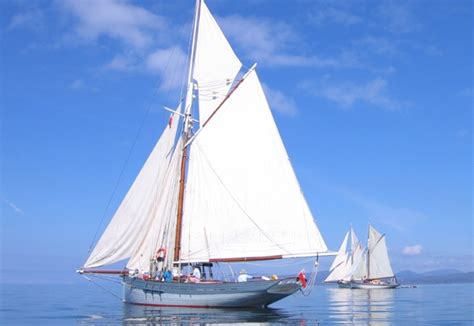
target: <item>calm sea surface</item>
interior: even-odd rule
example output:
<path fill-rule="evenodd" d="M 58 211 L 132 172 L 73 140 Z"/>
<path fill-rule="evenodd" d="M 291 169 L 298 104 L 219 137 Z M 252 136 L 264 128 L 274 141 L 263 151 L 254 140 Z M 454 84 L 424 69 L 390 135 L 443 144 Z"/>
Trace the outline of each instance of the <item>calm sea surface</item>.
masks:
<path fill-rule="evenodd" d="M 65 325 L 69 324 L 90 325 L 113 325 L 117 324 L 138 325 L 166 324 L 173 325 L 240 324 L 276 325 L 281 324 L 305 325 L 346 324 L 371 325 L 409 325 L 418 324 L 441 325 L 474 325 L 474 284 L 424 285 L 420 285 L 416 288 L 401 288 L 393 290 L 360 290 L 340 289 L 330 286 L 316 286 L 309 296 L 295 295 L 273 305 L 272 309 L 258 310 L 188 309 L 163 309 L 134 306 L 123 304 L 120 300 L 90 283 L 85 281 L 76 285 L 0 285 L 0 325 Z M 119 296 L 122 289 L 119 284 L 104 284 Z"/>

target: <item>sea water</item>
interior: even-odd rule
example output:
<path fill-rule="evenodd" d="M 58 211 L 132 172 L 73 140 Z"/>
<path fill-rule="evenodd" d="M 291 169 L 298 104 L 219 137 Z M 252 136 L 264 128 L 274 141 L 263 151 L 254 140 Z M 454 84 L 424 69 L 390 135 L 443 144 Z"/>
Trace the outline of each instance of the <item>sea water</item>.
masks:
<path fill-rule="evenodd" d="M 0 325 L 66 325 L 70 324 L 87 325 L 151 325 L 155 324 L 178 325 L 239 324 L 277 325 L 281 324 L 302 325 L 353 324 L 358 325 L 411 325 L 416 324 L 443 325 L 474 325 L 474 284 L 441 284 L 419 285 L 415 288 L 363 290 L 340 289 L 334 286 L 318 285 L 307 296 L 300 293 L 287 298 L 273 305 L 268 309 L 251 310 L 247 309 L 185 309 L 173 308 L 165 309 L 136 306 L 122 303 L 120 299 L 121 285 L 114 283 L 100 283 L 105 289 L 97 287 L 92 282 L 85 282 L 74 284 L 0 284 Z"/>

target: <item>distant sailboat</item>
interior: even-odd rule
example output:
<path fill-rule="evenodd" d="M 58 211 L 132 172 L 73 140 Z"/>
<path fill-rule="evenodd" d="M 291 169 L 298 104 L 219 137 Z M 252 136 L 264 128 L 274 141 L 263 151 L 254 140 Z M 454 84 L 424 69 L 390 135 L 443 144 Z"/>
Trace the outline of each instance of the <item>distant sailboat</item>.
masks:
<path fill-rule="evenodd" d="M 364 248 L 358 239 L 354 231 L 351 226 L 349 231 L 347 232 L 336 256 L 330 268 L 330 273 L 325 280 L 326 283 L 336 282 L 343 285 L 351 281 L 351 272 L 354 268 L 354 264 L 358 264 L 364 252 Z M 351 244 L 349 248 L 347 244 L 350 236 Z"/>
<path fill-rule="evenodd" d="M 358 241 L 351 227 L 352 243 L 350 252 L 346 251 L 348 232 L 330 269 L 331 272 L 324 282 L 337 282 L 340 287 L 369 289 L 382 288 L 395 288 L 399 286 L 392 269 L 385 241 L 385 235 L 381 234 L 369 224 L 368 233 L 368 240 L 367 249 L 364 250 L 362 246 Z"/>
<path fill-rule="evenodd" d="M 267 260 L 301 257 L 316 257 L 328 254 L 326 245 L 319 231 L 301 190 L 275 123 L 254 66 L 244 73 L 240 73 L 242 65 L 204 2 L 197 0 L 188 70 L 187 89 L 184 101 L 177 108 L 148 159 L 98 242 L 80 272 L 117 274 L 122 276 L 125 302 L 145 305 L 203 307 L 257 307 L 266 306 L 299 290 L 306 282 L 303 278 L 263 279 L 246 282 L 223 281 L 210 278 L 193 280 L 183 275 L 183 268 L 193 265 L 202 272 L 216 263 Z M 117 271 L 102 271 L 95 268 L 127 260 L 126 269 Z"/>

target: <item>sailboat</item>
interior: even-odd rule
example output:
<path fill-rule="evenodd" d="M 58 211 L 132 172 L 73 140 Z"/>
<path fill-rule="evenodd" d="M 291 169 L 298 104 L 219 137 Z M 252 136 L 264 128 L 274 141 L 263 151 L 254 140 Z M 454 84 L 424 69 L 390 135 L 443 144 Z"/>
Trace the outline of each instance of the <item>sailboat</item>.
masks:
<path fill-rule="evenodd" d="M 304 287 L 306 282 L 304 275 L 280 279 L 265 277 L 242 282 L 212 278 L 212 267 L 224 263 L 273 260 L 280 259 L 330 255 L 302 192 L 280 136 L 254 65 L 248 70 L 244 68 L 203 0 L 197 0 L 194 18 L 185 96 L 172 112 L 170 119 L 153 150 L 79 273 L 115 274 L 122 278 L 124 302 L 143 305 L 193 307 L 263 307 L 292 294 Z M 127 260 L 124 270 L 103 270 L 98 268 Z M 193 276 L 186 274 L 186 269 L 193 270 Z M 202 277 L 207 268 L 207 277 Z"/>
<path fill-rule="evenodd" d="M 335 258 L 330 268 L 330 272 L 324 281 L 326 283 L 330 283 L 337 282 L 340 287 L 349 287 L 352 277 L 351 273 L 356 265 L 360 262 L 364 252 L 364 249 L 361 243 L 357 237 L 352 227 L 347 232 Z M 348 247 L 348 240 L 350 236 L 350 247 Z"/>
<path fill-rule="evenodd" d="M 385 234 L 379 233 L 374 227 L 369 224 L 368 231 L 368 239 L 367 248 L 355 256 L 351 266 L 340 274 L 345 274 L 341 279 L 337 281 L 340 287 L 354 288 L 359 289 L 380 289 L 395 288 L 399 286 L 392 268 L 388 254 L 385 238 Z M 360 252 L 357 249 L 356 253 Z"/>

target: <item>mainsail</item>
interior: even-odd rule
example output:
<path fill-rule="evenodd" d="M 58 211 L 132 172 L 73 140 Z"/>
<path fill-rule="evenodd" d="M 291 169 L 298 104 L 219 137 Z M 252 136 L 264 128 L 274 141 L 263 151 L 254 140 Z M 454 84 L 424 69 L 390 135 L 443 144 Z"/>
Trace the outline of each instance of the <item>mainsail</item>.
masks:
<path fill-rule="evenodd" d="M 380 234 L 376 229 L 369 225 L 369 231 L 368 248 L 367 259 L 369 260 L 368 267 L 368 271 L 367 278 L 370 279 L 386 278 L 393 277 L 394 273 L 391 266 L 389 258 L 385 239 L 385 235 Z"/>
<path fill-rule="evenodd" d="M 166 265 L 170 267 L 173 263 L 253 260 L 314 256 L 327 252 L 327 248 L 304 197 L 277 128 L 257 74 L 253 69 L 237 82 L 241 64 L 204 2 L 198 0 L 195 19 L 187 91 L 184 110 L 183 132 L 175 145 L 176 122 L 165 130 L 158 143 L 84 266 L 97 267 L 130 258 L 127 268 L 147 271 L 150 267 L 150 260 L 159 248 L 165 248 L 168 253 Z M 196 96 L 201 129 L 196 130 L 193 101 Z"/>
<path fill-rule="evenodd" d="M 84 265 L 87 268 L 97 267 L 111 264 L 124 259 L 130 258 L 142 244 L 142 242 L 149 230 L 150 225 L 157 216 L 163 216 L 163 212 L 159 210 L 161 202 L 170 196 L 169 188 L 165 187 L 170 167 L 179 119 L 171 117 L 160 138 L 125 197 Z"/>

